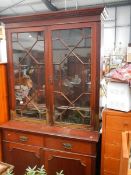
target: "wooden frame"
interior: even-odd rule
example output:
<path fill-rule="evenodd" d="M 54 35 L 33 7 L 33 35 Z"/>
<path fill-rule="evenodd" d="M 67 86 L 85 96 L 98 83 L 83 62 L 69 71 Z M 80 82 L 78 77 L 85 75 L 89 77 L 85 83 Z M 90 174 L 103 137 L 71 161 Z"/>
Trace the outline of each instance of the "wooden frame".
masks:
<path fill-rule="evenodd" d="M 100 22 L 101 18 L 100 14 L 102 13 L 104 7 L 100 7 L 95 9 L 90 8 L 92 9 L 73 10 L 66 12 L 62 12 L 56 13 L 56 12 L 45 14 L 32 15 L 16 17 L 5 17 L 1 19 L 5 24 L 7 37 L 8 39 L 7 45 L 8 51 L 8 75 L 12 74 L 13 75 L 13 65 L 12 54 L 13 56 L 12 47 L 12 39 L 11 37 L 12 33 L 17 32 L 24 32 L 45 31 L 45 58 L 49 59 L 45 59 L 46 73 L 45 71 L 46 77 L 45 76 L 46 82 L 46 102 L 48 114 L 48 119 L 47 120 L 50 125 L 54 125 L 53 116 L 53 108 L 54 100 L 52 95 L 53 89 L 53 84 L 49 84 L 49 79 L 53 79 L 53 69 L 51 65 L 52 65 L 52 51 L 51 53 L 52 48 L 51 33 L 55 30 L 68 29 L 72 29 L 86 27 L 91 27 L 92 31 L 92 37 L 91 60 L 91 82 L 92 86 L 91 88 L 92 92 L 90 100 L 91 106 L 91 127 L 96 128 L 96 121 L 98 121 L 99 115 L 99 98 L 100 70 L 100 32 L 101 26 Z M 9 95 L 10 99 L 9 97 L 10 110 L 13 111 L 15 110 L 15 103 L 14 84 L 14 80 L 13 76 L 10 76 L 9 77 L 9 90 L 10 88 Z"/>

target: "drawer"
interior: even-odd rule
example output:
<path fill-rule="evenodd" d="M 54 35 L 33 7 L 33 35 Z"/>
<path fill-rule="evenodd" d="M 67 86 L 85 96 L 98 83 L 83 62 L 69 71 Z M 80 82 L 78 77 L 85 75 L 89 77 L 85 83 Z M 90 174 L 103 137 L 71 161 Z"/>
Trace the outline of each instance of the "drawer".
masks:
<path fill-rule="evenodd" d="M 119 175 L 120 159 L 119 161 L 119 159 L 115 159 L 106 157 L 104 157 L 104 172 L 106 172 Z"/>
<path fill-rule="evenodd" d="M 110 144 L 105 144 L 105 148 L 104 152 L 105 151 L 104 155 L 106 156 L 104 157 L 109 157 L 113 158 L 120 159 L 121 153 L 121 146 Z"/>
<path fill-rule="evenodd" d="M 106 131 L 105 136 L 104 140 L 105 138 L 105 143 L 119 145 L 121 145 L 122 139 L 122 132 L 118 131 L 112 130 L 108 128 Z"/>
<path fill-rule="evenodd" d="M 64 138 L 52 137 L 46 137 L 45 140 L 45 147 L 52 149 L 65 151 L 77 153 L 93 155 L 95 156 L 96 154 L 96 145 L 95 143 L 85 142 L 86 141 L 73 140 Z"/>
<path fill-rule="evenodd" d="M 106 128 L 111 128 L 111 130 L 116 130 L 123 131 L 130 130 L 131 128 L 131 117 L 126 117 L 122 116 L 124 117 L 119 116 L 115 116 L 107 115 L 106 118 L 106 124 L 107 122 Z"/>
<path fill-rule="evenodd" d="M 30 133 L 19 132 L 4 130 L 3 133 L 3 140 L 8 141 L 21 143 L 30 145 L 39 146 L 43 146 L 43 142 L 44 140 L 42 136 L 30 134 Z"/>

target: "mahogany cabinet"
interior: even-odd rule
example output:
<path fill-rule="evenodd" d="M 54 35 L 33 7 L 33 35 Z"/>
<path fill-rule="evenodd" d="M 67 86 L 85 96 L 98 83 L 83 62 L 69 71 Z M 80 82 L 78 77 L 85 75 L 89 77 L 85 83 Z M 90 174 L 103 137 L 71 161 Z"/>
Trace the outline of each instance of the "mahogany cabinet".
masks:
<path fill-rule="evenodd" d="M 102 152 L 101 171 L 101 175 L 107 175 L 105 174 L 113 175 L 111 174 L 118 175 L 119 175 L 120 162 L 122 143 L 122 132 L 125 131 L 130 131 L 131 129 L 131 112 L 125 113 L 127 112 L 122 112 L 118 111 L 105 109 L 103 113 L 102 133 Z"/>
<path fill-rule="evenodd" d="M 14 165 L 16 174 L 27 166 L 36 164 L 39 165 L 44 164 L 49 174 L 52 175 L 58 170 L 63 169 L 66 175 L 82 174 L 85 175 L 94 175 L 96 167 L 97 146 L 99 139 L 99 135 L 98 131 L 99 125 L 99 95 L 100 73 L 100 58 L 101 30 L 102 20 L 104 16 L 103 7 L 93 8 L 55 12 L 44 14 L 37 14 L 24 16 L 6 17 L 2 17 L 1 20 L 5 25 L 7 42 L 8 58 L 8 76 L 9 112 L 9 121 L 5 124 L 0 126 L 2 135 L 2 144 L 3 160 Z M 19 154 L 21 156 L 17 159 L 24 161 L 16 161 Z"/>
<path fill-rule="evenodd" d="M 91 175 L 95 174 L 96 159 L 97 153 L 98 132 L 94 132 L 86 130 L 86 131 L 81 130 L 77 129 L 75 131 L 69 128 L 63 128 L 56 126 L 53 127 L 41 124 L 33 123 L 22 121 L 21 122 L 12 120 L 12 121 L 6 123 L 1 126 L 2 130 L 2 137 L 3 157 L 3 161 L 14 165 L 15 169 L 15 175 L 23 175 L 25 169 L 29 166 L 33 167 L 36 165 L 39 167 L 44 164 L 47 171 L 49 175 L 54 175 L 64 169 L 64 175 L 72 175 L 81 174 L 86 175 L 90 174 Z"/>

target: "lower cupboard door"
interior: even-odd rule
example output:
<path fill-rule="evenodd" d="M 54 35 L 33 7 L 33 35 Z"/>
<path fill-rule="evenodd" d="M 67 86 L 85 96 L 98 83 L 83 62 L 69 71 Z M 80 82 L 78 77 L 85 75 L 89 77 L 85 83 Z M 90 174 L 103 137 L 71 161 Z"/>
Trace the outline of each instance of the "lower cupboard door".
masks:
<path fill-rule="evenodd" d="M 45 167 L 47 170 L 48 175 L 56 175 L 56 172 L 60 172 L 62 169 L 64 175 L 94 175 L 95 173 L 95 158 L 91 158 L 87 156 L 76 154 L 64 152 L 54 151 L 50 150 L 46 150 L 45 152 L 44 150 L 45 163 Z"/>
<path fill-rule="evenodd" d="M 40 155 L 41 149 L 38 147 L 36 147 L 25 145 L 13 143 L 4 143 L 3 146 L 3 161 L 10 164 L 14 166 L 14 174 L 17 175 L 23 175 L 25 174 L 25 170 L 30 166 L 32 168 L 37 165 L 37 167 L 41 167 L 41 160 Z"/>

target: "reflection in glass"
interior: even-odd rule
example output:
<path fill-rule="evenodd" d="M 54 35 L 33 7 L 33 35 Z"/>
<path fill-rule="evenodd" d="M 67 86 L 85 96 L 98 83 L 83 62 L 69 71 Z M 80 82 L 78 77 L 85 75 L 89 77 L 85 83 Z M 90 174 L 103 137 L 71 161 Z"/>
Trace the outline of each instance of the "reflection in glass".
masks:
<path fill-rule="evenodd" d="M 13 33 L 12 37 L 13 43 L 13 58 L 14 68 L 15 86 L 14 91 L 15 89 L 16 105 L 16 111 L 17 115 L 22 116 L 31 117 L 41 119 L 45 118 L 46 113 L 45 98 L 45 78 L 44 76 L 45 72 L 44 51 L 44 45 L 43 32 L 32 32 L 28 33 Z"/>
<path fill-rule="evenodd" d="M 59 122 L 73 123 L 82 124 L 90 124 L 90 106 L 91 84 L 91 28 L 85 28 L 81 29 L 59 30 L 57 30 L 52 33 L 53 51 L 54 85 L 54 90 L 55 98 L 54 96 L 55 106 L 55 120 Z"/>

